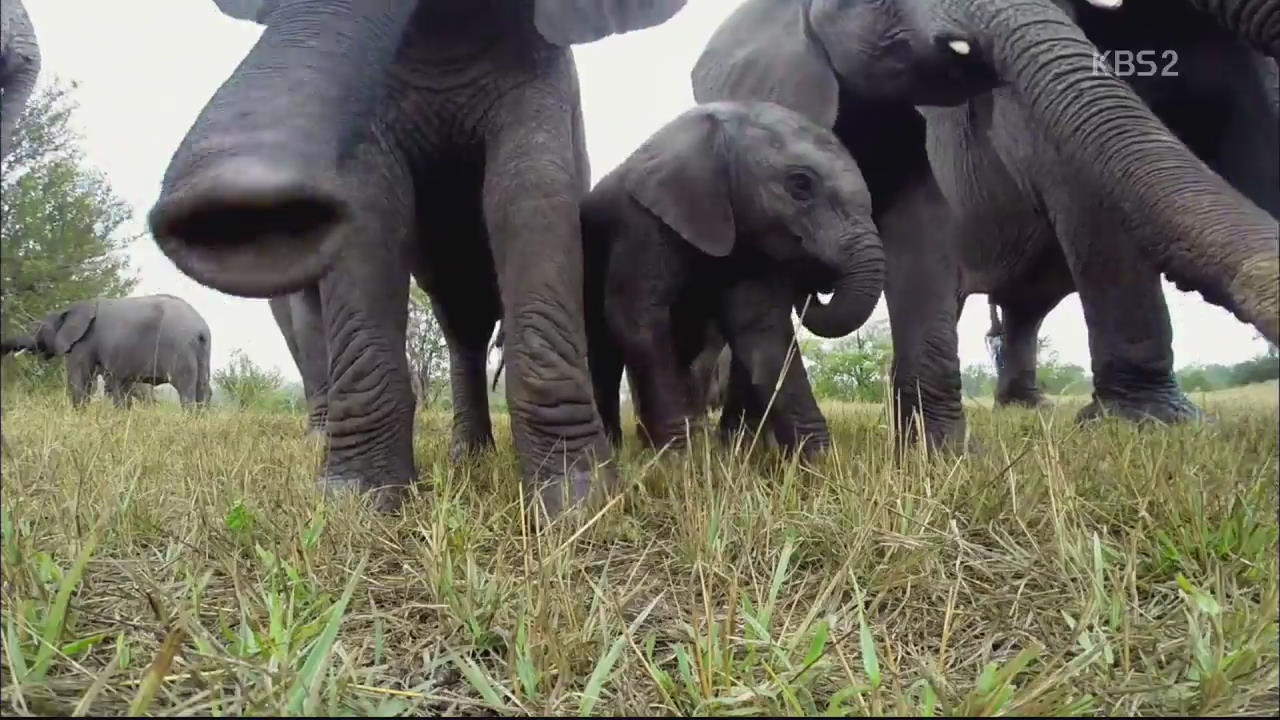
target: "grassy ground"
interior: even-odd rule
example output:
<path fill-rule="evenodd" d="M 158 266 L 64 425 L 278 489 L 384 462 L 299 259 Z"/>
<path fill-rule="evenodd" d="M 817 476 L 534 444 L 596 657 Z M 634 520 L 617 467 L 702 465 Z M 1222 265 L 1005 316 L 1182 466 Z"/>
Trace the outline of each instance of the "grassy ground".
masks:
<path fill-rule="evenodd" d="M 499 417 L 499 455 L 460 467 L 447 462 L 448 418 L 421 417 L 416 452 L 425 483 L 401 517 L 378 517 L 349 499 L 326 503 L 310 484 L 320 447 L 303 439 L 299 416 L 212 412 L 190 417 L 165 404 L 122 413 L 101 402 L 76 415 L 60 400 L 8 398 L 4 414 L 2 684 L 4 712 L 46 714 L 450 714 L 1208 715 L 1277 712 L 1277 387 L 1196 398 L 1219 417 L 1212 425 L 1144 429 L 1111 421 L 1079 430 L 1070 421 L 1078 400 L 1044 414 L 970 408 L 970 428 L 985 450 L 982 456 L 892 464 L 880 407 L 828 406 L 839 450 L 817 468 L 799 467 L 764 447 L 732 454 L 698 438 L 691 453 L 655 459 L 629 446 L 621 462 L 631 487 L 589 525 L 529 535 L 522 528 L 506 419 Z"/>

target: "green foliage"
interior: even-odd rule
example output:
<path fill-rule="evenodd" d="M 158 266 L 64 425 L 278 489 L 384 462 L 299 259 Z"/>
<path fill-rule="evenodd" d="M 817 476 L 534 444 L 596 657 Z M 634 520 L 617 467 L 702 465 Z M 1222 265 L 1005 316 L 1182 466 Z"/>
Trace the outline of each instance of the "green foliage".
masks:
<path fill-rule="evenodd" d="M 979 364 L 970 364 L 963 369 L 961 375 L 962 394 L 971 397 L 989 397 L 995 394 L 997 379 L 995 375 L 987 366 Z"/>
<path fill-rule="evenodd" d="M 0 297 L 4 311 L 0 329 L 6 336 L 27 329 L 28 323 L 69 302 L 99 295 L 122 296 L 133 291 L 138 279 L 129 274 L 124 250 L 132 239 L 117 232 L 131 217 L 131 208 L 116 195 L 102 174 L 86 165 L 68 120 L 75 104 L 70 95 L 75 86 L 54 83 L 36 95 L 15 127 L 13 153 L 3 162 L 2 181 L 3 230 L 0 242 Z"/>
<path fill-rule="evenodd" d="M 1194 364 L 1186 366 L 1177 372 L 1177 378 L 1180 388 L 1186 392 L 1207 392 L 1280 379 L 1280 356 L 1275 345 L 1270 345 L 1267 352 L 1245 361 L 1231 365 L 1213 364 Z"/>
<path fill-rule="evenodd" d="M 447 346 L 441 329 L 434 316 L 428 296 L 414 282 L 410 286 L 406 346 L 406 350 L 410 373 L 411 386 L 420 407 L 435 407 L 448 398 L 448 394 L 443 391 L 449 387 L 449 363 Z"/>
<path fill-rule="evenodd" d="M 253 362 L 244 351 L 238 348 L 232 352 L 232 359 L 228 366 L 214 371 L 213 378 L 215 389 L 221 396 L 224 403 L 243 409 L 272 410 L 290 412 L 300 411 L 305 404 L 301 399 L 283 390 L 283 379 L 279 370 L 262 368 Z"/>
<path fill-rule="evenodd" d="M 850 336 L 830 342 L 809 338 L 801 340 L 801 349 L 815 397 L 870 402 L 879 402 L 884 396 L 892 353 L 892 344 L 887 323 L 882 321 L 868 326 Z"/>
<path fill-rule="evenodd" d="M 131 217 L 131 208 L 115 194 L 103 174 L 87 165 L 69 121 L 75 104 L 71 94 L 76 86 L 55 81 L 36 94 L 15 126 L 13 150 L 0 167 L 0 334 L 6 337 L 29 332 L 32 325 L 50 311 L 74 301 L 97 296 L 128 296 L 138 281 L 130 272 L 124 251 L 132 239 L 119 231 Z M 13 370 L 27 386 L 52 388 L 62 383 L 61 363 L 44 363 L 25 357 Z"/>

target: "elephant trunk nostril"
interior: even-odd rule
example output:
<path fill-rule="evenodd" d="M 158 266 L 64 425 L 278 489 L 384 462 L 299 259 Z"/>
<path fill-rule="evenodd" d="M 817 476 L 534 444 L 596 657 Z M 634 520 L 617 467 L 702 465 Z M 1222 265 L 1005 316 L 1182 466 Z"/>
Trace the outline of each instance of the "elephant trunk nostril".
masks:
<path fill-rule="evenodd" d="M 287 164 L 271 164 L 259 159 L 240 157 L 222 161 L 180 184 L 176 190 L 166 192 L 151 211 L 149 221 L 157 243 L 179 268 L 197 280 L 228 293 L 254 298 L 294 291 L 318 277 L 328 265 L 335 250 L 336 230 L 352 216 L 351 207 L 329 183 L 290 169 Z"/>

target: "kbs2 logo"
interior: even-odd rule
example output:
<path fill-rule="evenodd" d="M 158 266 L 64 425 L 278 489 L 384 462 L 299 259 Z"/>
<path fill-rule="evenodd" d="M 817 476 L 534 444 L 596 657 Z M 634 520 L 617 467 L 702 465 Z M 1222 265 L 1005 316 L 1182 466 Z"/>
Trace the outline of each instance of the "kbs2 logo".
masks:
<path fill-rule="evenodd" d="M 1129 50 L 1110 50 L 1094 53 L 1093 74 L 1105 74 L 1117 77 L 1177 77 L 1179 74 L 1175 68 L 1179 58 L 1175 50 L 1165 50 L 1158 53 L 1154 50 L 1141 50 L 1136 52 Z M 1158 54 L 1160 63 L 1155 60 Z"/>

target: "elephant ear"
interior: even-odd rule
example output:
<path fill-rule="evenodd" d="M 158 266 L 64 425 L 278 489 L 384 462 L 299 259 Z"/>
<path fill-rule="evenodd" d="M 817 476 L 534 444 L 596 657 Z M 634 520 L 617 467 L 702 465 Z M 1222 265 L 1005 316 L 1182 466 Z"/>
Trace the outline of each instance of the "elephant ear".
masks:
<path fill-rule="evenodd" d="M 727 100 L 740 101 L 771 101 L 797 112 L 824 128 L 834 128 L 839 103 L 839 83 L 825 51 L 818 43 L 810 30 L 806 13 L 809 3 L 792 0 L 746 0 L 716 30 L 693 68 L 691 75 L 695 100 L 699 103 Z"/>
<path fill-rule="evenodd" d="M 628 194 L 695 247 L 711 256 L 722 257 L 732 252 L 736 234 L 731 198 L 729 153 L 720 118 L 704 109 L 696 109 L 677 118 L 656 133 L 629 158 L 625 180 Z"/>
<path fill-rule="evenodd" d="M 54 337 L 54 348 L 57 354 L 67 354 L 73 346 L 85 336 L 96 317 L 97 309 L 97 302 L 84 301 L 74 304 L 59 316 Z"/>
<path fill-rule="evenodd" d="M 265 25 L 265 18 L 278 4 L 278 0 L 213 0 L 222 13 L 236 19 L 246 20 Z"/>
<path fill-rule="evenodd" d="M 535 0 L 535 24 L 540 34 L 548 41 L 559 46 L 590 43 L 608 36 L 643 29 L 661 24 L 669 19 L 685 6 L 687 0 Z"/>

